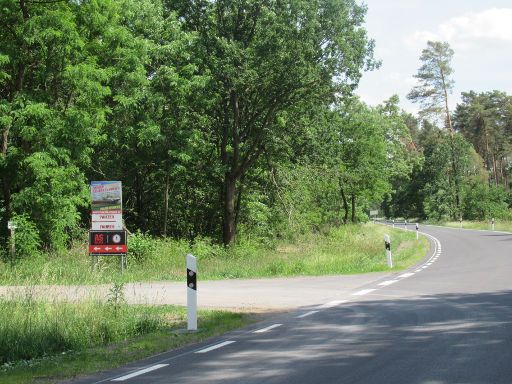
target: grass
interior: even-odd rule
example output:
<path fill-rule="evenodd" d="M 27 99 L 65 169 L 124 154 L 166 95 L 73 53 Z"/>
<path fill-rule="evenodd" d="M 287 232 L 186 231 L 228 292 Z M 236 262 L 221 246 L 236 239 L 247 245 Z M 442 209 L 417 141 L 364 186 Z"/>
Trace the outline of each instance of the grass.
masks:
<path fill-rule="evenodd" d="M 488 230 L 492 230 L 492 223 L 485 221 L 462 221 L 462 229 Z M 494 230 L 508 232 L 512 232 L 512 222 L 506 221 L 496 221 Z M 460 228 L 460 222 L 447 222 L 439 224 L 440 225 L 449 227 Z"/>
<path fill-rule="evenodd" d="M 138 244 L 137 254 L 128 257 L 128 270 L 121 275 L 117 258 L 102 257 L 95 271 L 92 271 L 90 259 L 85 252 L 85 245 L 75 247 L 68 253 L 56 256 L 43 255 L 18 262 L 13 268 L 8 264 L 0 265 L 0 283 L 5 284 L 82 284 L 109 283 L 114 280 L 127 282 L 134 281 L 182 281 L 185 277 L 183 272 L 186 253 L 193 253 L 198 259 L 199 277 L 203 280 L 234 278 L 252 278 L 307 275 L 350 274 L 387 270 L 384 254 L 383 233 L 390 233 L 392 237 L 395 269 L 403 269 L 420 260 L 428 251 L 428 241 L 423 238 L 416 242 L 414 232 L 405 232 L 371 224 L 340 227 L 332 230 L 327 236 L 319 234 L 306 236 L 293 243 L 283 242 L 271 248 L 252 242 L 245 242 L 227 249 L 203 239 L 198 241 L 191 246 L 184 241 L 142 239 Z M 142 253 L 140 242 L 147 248 Z"/>
<path fill-rule="evenodd" d="M 0 284 L 24 285 L 39 284 L 86 284 L 109 283 L 113 281 L 184 281 L 185 255 L 192 252 L 198 259 L 199 279 L 204 280 L 212 280 L 236 278 L 253 278 L 309 275 L 352 274 L 387 270 L 383 237 L 384 233 L 391 233 L 395 270 L 403 269 L 415 263 L 425 256 L 429 245 L 425 237 L 416 242 L 415 234 L 371 224 L 364 225 L 349 225 L 333 229 L 326 235 L 320 234 L 305 236 L 294 242 L 281 242 L 272 247 L 267 247 L 255 242 L 246 241 L 227 249 L 219 245 L 213 244 L 206 239 L 201 239 L 190 245 L 184 241 L 138 238 L 135 249 L 136 253 L 128 258 L 128 269 L 121 275 L 118 258 L 102 257 L 96 269 L 92 271 L 90 258 L 86 253 L 84 244 L 77 245 L 68 253 L 50 256 L 44 255 L 20 261 L 12 267 L 8 263 L 0 264 Z"/>
<path fill-rule="evenodd" d="M 123 303 L 115 306 L 110 303 L 88 302 L 76 304 L 34 301 L 30 297 L 0 301 L 0 384 L 54 383 L 59 380 L 119 366 L 126 363 L 206 339 L 245 325 L 251 321 L 250 315 L 220 311 L 199 311 L 198 318 L 200 333 L 176 333 L 177 329 L 186 328 L 186 316 L 185 309 L 174 306 L 129 306 Z"/>

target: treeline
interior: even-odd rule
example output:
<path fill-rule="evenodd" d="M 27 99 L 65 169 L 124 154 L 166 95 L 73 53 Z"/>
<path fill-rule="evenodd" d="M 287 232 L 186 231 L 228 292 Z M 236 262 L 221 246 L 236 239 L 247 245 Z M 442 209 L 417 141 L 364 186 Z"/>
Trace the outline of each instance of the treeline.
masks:
<path fill-rule="evenodd" d="M 0 171 L 0 242 L 5 250 L 8 243 L 7 220 L 18 223 L 18 252 L 25 255 L 42 248 L 60 250 L 89 227 L 90 180 L 122 180 L 126 227 L 156 235 L 190 239 L 204 236 L 226 245 L 247 237 L 265 241 L 366 219 L 368 209 L 377 209 L 383 200 L 387 214 L 434 218 L 457 215 L 466 208 L 479 217 L 488 214 L 487 206 L 479 210 L 469 203 L 494 202 L 505 209 L 508 186 L 508 125 L 511 117 L 492 100 L 510 100 L 505 94 L 468 94 L 455 113 L 456 136 L 400 111 L 396 95 L 375 108 L 367 106 L 352 95 L 363 72 L 379 66 L 373 55 L 373 43 L 362 26 L 366 10 L 353 0 L 90 0 L 84 1 L 0 0 L 0 124 L 1 138 Z M 453 163 L 445 163 L 456 155 L 458 168 L 453 174 Z M 482 124 L 474 115 L 482 112 Z"/>
<path fill-rule="evenodd" d="M 512 201 L 510 177 L 511 167 L 510 157 L 512 146 L 512 97 L 498 91 L 477 93 L 473 91 L 462 93 L 462 100 L 453 113 L 448 109 L 448 96 L 454 84 L 451 62 L 454 52 L 446 42 L 429 42 L 420 57 L 422 64 L 416 76 L 418 83 L 407 97 L 420 105 L 419 119 L 409 116 L 408 123 L 416 147 L 421 154 L 421 160 L 415 164 L 411 177 L 406 180 L 395 180 L 393 193 L 385 200 L 383 207 L 387 216 L 395 217 L 400 216 L 441 221 L 464 219 L 469 220 L 512 219 L 509 207 Z"/>

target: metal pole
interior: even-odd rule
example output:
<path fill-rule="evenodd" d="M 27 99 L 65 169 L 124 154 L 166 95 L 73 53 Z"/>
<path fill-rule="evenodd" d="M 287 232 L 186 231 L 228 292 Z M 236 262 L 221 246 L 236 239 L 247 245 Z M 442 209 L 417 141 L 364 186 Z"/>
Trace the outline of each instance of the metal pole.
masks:
<path fill-rule="evenodd" d="M 15 244 L 15 226 L 12 226 L 11 229 L 11 264 L 14 264 L 15 260 L 15 255 L 16 251 Z"/>
<path fill-rule="evenodd" d="M 391 268 L 393 267 L 391 249 L 391 243 L 390 236 L 386 234 L 385 236 L 384 234 L 385 247 L 386 251 L 387 263 L 388 267 Z"/>
<path fill-rule="evenodd" d="M 190 254 L 188 254 L 186 258 L 187 266 L 187 317 L 188 315 L 187 327 L 188 331 L 197 331 L 197 264 L 196 257 Z"/>

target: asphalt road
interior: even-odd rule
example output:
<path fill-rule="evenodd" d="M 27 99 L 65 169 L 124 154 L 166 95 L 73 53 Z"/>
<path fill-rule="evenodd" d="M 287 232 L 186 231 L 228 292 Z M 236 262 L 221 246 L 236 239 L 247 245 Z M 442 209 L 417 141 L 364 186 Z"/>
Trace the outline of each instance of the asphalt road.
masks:
<path fill-rule="evenodd" d="M 269 318 L 262 322 L 195 346 L 164 354 L 112 371 L 79 380 L 73 383 L 209 383 L 284 383 L 297 384 L 308 383 L 413 384 L 512 383 L 512 234 L 471 231 L 423 226 L 422 231 L 434 236 L 432 251 L 422 264 L 402 273 L 382 276 L 352 291 L 342 290 L 331 302 L 321 302 Z"/>

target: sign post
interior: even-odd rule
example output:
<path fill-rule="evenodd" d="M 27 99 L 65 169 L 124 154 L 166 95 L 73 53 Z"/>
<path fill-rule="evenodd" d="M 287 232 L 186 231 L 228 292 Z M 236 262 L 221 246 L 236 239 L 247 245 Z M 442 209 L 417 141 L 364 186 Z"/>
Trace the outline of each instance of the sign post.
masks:
<path fill-rule="evenodd" d="M 197 331 L 197 264 L 196 257 L 190 254 L 188 254 L 186 258 L 187 268 L 187 316 L 188 318 L 187 323 L 187 327 L 188 331 Z"/>
<path fill-rule="evenodd" d="M 127 231 L 123 229 L 122 210 L 122 185 L 121 181 L 92 181 L 90 186 L 91 190 L 92 204 L 91 219 L 91 229 L 89 232 L 89 253 L 93 258 L 97 260 L 98 256 L 104 256 L 111 255 L 120 256 L 121 271 L 124 271 L 127 265 L 126 259 L 127 249 Z"/>
<path fill-rule="evenodd" d="M 385 236 L 384 234 L 385 247 L 386 251 L 387 263 L 388 267 L 391 268 L 393 267 L 391 249 L 391 243 L 390 236 L 386 234 Z"/>
<path fill-rule="evenodd" d="M 16 251 L 15 244 L 15 229 L 17 228 L 16 224 L 12 221 L 8 221 L 8 229 L 10 230 L 11 234 L 11 263 L 13 264 L 15 260 L 15 255 Z"/>

